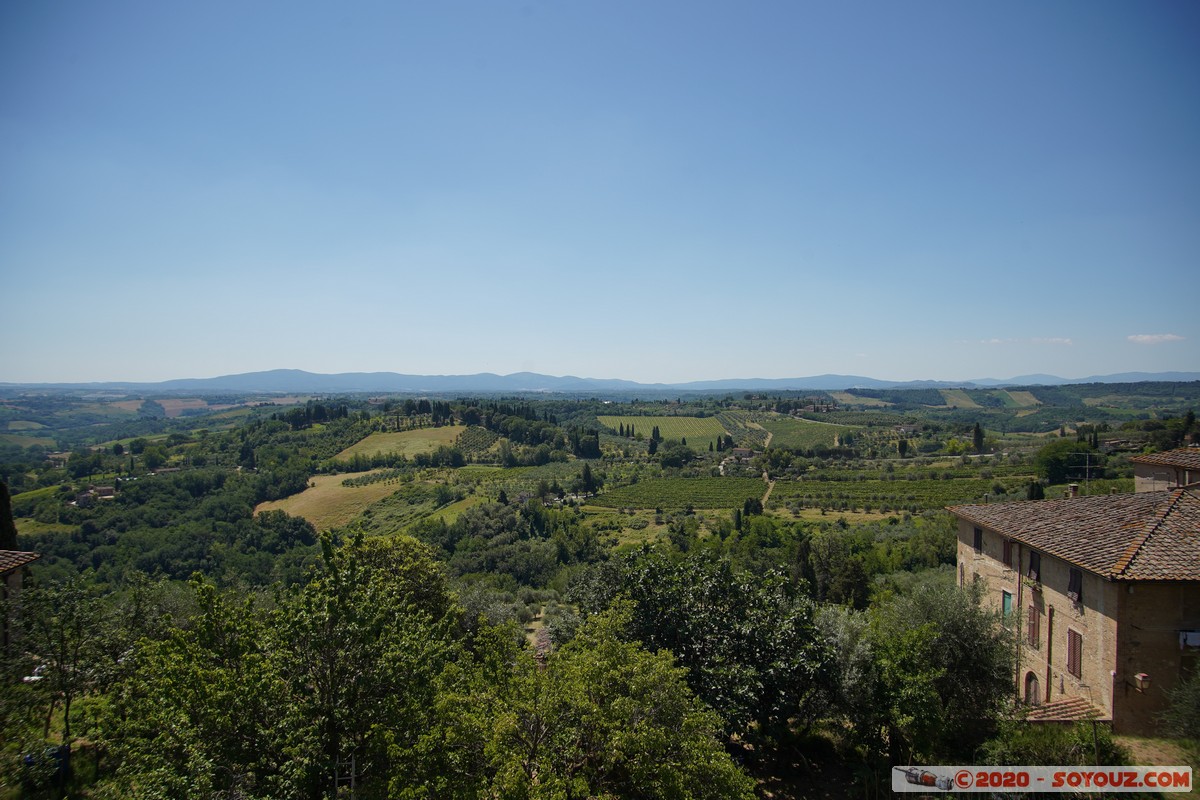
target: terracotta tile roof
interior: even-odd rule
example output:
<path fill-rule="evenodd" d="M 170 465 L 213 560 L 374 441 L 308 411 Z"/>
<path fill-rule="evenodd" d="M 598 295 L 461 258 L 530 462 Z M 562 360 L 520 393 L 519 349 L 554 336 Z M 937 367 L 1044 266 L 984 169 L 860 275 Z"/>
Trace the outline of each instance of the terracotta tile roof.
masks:
<path fill-rule="evenodd" d="M 952 514 L 1107 578 L 1122 580 L 1200 580 L 1200 492 L 1193 487 L 1168 491 L 950 507 Z"/>
<path fill-rule="evenodd" d="M 1131 457 L 1129 460 L 1134 463 L 1177 467 L 1194 470 L 1200 470 L 1200 447 L 1194 448 L 1180 448 L 1168 451 Z"/>
<path fill-rule="evenodd" d="M 1092 705 L 1085 697 L 1070 697 L 1048 703 L 1029 707 L 1023 716 L 1026 721 L 1056 722 L 1063 721 L 1098 720 L 1108 720 L 1102 710 Z"/>
<path fill-rule="evenodd" d="M 4 550 L 0 550 L 0 575 L 8 573 L 32 562 L 40 558 L 39 554 L 31 552 Z"/>

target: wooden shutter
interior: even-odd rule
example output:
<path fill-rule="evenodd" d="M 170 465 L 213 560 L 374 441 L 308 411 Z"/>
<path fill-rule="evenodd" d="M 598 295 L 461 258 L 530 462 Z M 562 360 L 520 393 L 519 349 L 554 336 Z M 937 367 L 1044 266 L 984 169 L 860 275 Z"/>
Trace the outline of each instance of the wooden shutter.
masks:
<path fill-rule="evenodd" d="M 1082 636 L 1078 632 L 1068 629 L 1068 639 L 1067 668 L 1068 672 L 1077 678 L 1081 678 L 1082 644 Z"/>

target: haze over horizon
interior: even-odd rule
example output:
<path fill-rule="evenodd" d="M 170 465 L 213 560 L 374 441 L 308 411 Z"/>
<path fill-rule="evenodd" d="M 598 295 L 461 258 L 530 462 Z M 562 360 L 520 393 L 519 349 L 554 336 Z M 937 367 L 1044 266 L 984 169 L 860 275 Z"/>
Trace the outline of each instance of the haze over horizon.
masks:
<path fill-rule="evenodd" d="M 525 372 L 670 383 L 737 377 L 783 378 L 834 373 L 901 381 L 1200 370 L 1200 318 L 1194 302 L 1200 236 L 1200 5 L 1169 0 L 1151 6 L 1114 2 L 966 4 L 666 3 L 289 3 L 168 5 L 129 0 L 96 5 L 12 1 L 0 7 L 0 330 L 0 382 L 158 381 L 290 368 L 322 373 L 385 371 L 433 375 Z"/>

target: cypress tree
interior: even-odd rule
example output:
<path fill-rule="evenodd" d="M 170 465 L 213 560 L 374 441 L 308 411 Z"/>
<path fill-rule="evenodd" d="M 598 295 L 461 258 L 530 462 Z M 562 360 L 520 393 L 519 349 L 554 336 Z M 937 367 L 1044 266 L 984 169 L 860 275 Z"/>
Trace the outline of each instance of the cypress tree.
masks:
<path fill-rule="evenodd" d="M 17 550 L 17 532 L 13 518 L 10 494 L 6 483 L 0 480 L 0 549 L 7 550 Z"/>

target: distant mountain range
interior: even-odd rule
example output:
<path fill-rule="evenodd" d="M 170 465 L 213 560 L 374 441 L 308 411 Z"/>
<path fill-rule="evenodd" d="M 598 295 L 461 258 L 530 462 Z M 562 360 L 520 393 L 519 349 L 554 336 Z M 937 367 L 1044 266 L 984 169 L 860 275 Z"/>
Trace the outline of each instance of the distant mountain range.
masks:
<path fill-rule="evenodd" d="M 553 376 L 524 372 L 505 375 L 482 373 L 467 375 L 410 375 L 388 372 L 321 374 L 291 368 L 207 378 L 189 378 L 150 383 L 118 382 L 38 384 L 0 382 L 0 387 L 133 392 L 173 394 L 384 393 L 439 394 L 468 393 L 552 393 L 577 394 L 695 392 L 774 391 L 915 388 L 979 388 L 1096 383 L 1132 383 L 1152 381 L 1187 382 L 1200 380 L 1200 372 L 1127 373 L 1072 379 L 1040 374 L 1020 376 L 1005 380 L 986 378 L 958 382 L 936 381 L 888 381 L 861 376 L 828 374 L 805 377 L 770 379 L 755 378 L 648 384 L 625 380 Z"/>

